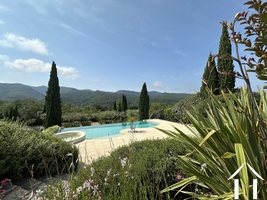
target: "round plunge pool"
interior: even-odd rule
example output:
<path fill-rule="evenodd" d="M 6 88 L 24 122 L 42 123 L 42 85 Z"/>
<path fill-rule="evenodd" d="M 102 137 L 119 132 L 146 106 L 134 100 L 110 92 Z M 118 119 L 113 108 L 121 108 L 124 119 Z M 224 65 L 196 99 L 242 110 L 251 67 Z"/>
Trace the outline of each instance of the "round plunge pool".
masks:
<path fill-rule="evenodd" d="M 61 132 L 54 135 L 54 136 L 59 138 L 69 143 L 74 144 L 82 141 L 85 140 L 86 136 L 86 133 L 82 131 L 68 131 L 64 132 Z"/>

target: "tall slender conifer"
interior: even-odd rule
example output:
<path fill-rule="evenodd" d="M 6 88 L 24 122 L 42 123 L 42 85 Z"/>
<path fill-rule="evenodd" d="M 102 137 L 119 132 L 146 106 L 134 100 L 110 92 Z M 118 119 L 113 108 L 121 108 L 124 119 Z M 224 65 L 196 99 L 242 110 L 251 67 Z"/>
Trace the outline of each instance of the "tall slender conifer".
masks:
<path fill-rule="evenodd" d="M 144 83 L 142 87 L 142 88 L 139 100 L 139 120 L 141 120 L 148 119 L 149 117 L 149 96 L 147 90 L 146 83 Z"/>
<path fill-rule="evenodd" d="M 208 58 L 208 60 L 206 66 L 204 70 L 204 73 L 202 79 L 202 85 L 200 90 L 200 94 L 202 98 L 206 98 L 208 97 L 207 88 L 209 88 L 213 93 L 214 94 L 218 94 L 219 92 L 219 85 L 218 74 L 214 59 L 211 53 Z"/>
<path fill-rule="evenodd" d="M 122 95 L 122 102 L 121 100 L 122 104 L 122 111 L 126 111 L 127 109 L 127 100 L 125 95 Z"/>
<path fill-rule="evenodd" d="M 45 104 L 46 108 L 45 107 L 46 115 L 46 124 L 45 122 L 46 127 L 51 127 L 49 126 L 57 125 L 61 126 L 61 117 L 62 113 L 61 108 L 61 103 L 60 92 L 59 81 L 57 76 L 57 72 L 56 63 L 53 61 L 50 74 L 50 78 L 48 84 L 48 88 L 46 94 L 45 100 Z"/>
<path fill-rule="evenodd" d="M 235 84 L 234 68 L 233 61 L 230 57 L 232 54 L 232 50 L 231 43 L 227 27 L 228 26 L 224 25 L 222 27 L 222 34 L 220 40 L 218 58 L 218 63 L 217 63 L 219 75 L 219 85 L 220 91 L 222 90 L 226 92 L 229 90 L 232 91 L 234 90 Z"/>

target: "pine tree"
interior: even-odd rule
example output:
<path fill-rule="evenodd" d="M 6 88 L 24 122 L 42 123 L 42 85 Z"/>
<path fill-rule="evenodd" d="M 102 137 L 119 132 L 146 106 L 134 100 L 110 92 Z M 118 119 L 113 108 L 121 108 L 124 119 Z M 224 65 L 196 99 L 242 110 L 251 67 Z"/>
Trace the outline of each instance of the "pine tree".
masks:
<path fill-rule="evenodd" d="M 121 103 L 122 101 L 121 105 L 122 109 L 120 110 L 125 111 L 127 110 L 127 100 L 125 95 L 122 95 L 122 99 Z"/>
<path fill-rule="evenodd" d="M 219 85 L 218 74 L 214 59 L 211 53 L 208 58 L 208 60 L 205 68 L 204 71 L 202 79 L 202 85 L 200 91 L 201 98 L 206 98 L 208 97 L 207 88 L 208 88 L 213 91 L 213 94 L 217 95 L 219 92 Z"/>
<path fill-rule="evenodd" d="M 51 127 L 49 126 L 57 125 L 61 126 L 61 114 L 62 116 L 61 105 L 60 92 L 59 81 L 57 76 L 57 72 L 56 63 L 53 61 L 50 74 L 50 78 L 48 84 L 48 88 L 46 94 L 45 100 L 45 104 L 46 108 L 45 107 L 46 113 L 46 127 Z"/>
<path fill-rule="evenodd" d="M 144 83 L 142 87 L 142 88 L 139 100 L 139 120 L 141 120 L 148 119 L 149 117 L 149 96 L 147 90 L 146 83 Z"/>
<path fill-rule="evenodd" d="M 235 77 L 233 72 L 234 68 L 233 61 L 229 56 L 233 55 L 232 54 L 232 50 L 231 43 L 227 27 L 226 25 L 223 25 L 222 30 L 222 34 L 220 40 L 218 58 L 218 60 L 217 64 L 219 73 L 219 85 L 220 91 L 224 90 L 222 91 L 228 92 L 228 90 L 233 91 L 235 86 Z"/>

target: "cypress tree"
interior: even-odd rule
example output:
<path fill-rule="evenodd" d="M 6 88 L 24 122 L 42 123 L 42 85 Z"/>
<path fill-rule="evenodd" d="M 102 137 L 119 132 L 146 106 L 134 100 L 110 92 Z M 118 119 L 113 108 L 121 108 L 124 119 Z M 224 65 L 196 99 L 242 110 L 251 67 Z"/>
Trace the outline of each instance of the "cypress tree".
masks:
<path fill-rule="evenodd" d="M 46 113 L 46 121 L 45 123 L 46 127 L 51 127 L 49 126 L 57 125 L 61 126 L 61 114 L 62 116 L 61 105 L 60 92 L 59 81 L 57 76 L 57 72 L 56 63 L 53 61 L 50 74 L 50 78 L 48 84 L 48 88 L 46 94 L 45 100 L 45 104 L 46 108 L 45 107 Z"/>
<path fill-rule="evenodd" d="M 44 105 L 43 109 L 43 113 L 46 113 L 46 105 Z"/>
<path fill-rule="evenodd" d="M 229 91 L 227 90 L 233 91 L 235 86 L 235 77 L 233 72 L 234 68 L 233 61 L 230 57 L 232 54 L 232 50 L 231 43 L 227 27 L 226 25 L 223 25 L 222 30 L 222 34 L 220 40 L 218 58 L 218 60 L 217 64 L 219 73 L 219 85 L 220 91 L 222 90 L 226 92 Z"/>
<path fill-rule="evenodd" d="M 122 101 L 121 106 L 122 108 L 121 109 L 122 111 L 126 111 L 127 109 L 127 100 L 125 95 L 122 95 L 122 99 L 121 103 Z"/>
<path fill-rule="evenodd" d="M 141 120 L 148 119 L 149 117 L 149 96 L 147 90 L 146 83 L 144 83 L 142 87 L 142 88 L 139 100 L 139 120 Z"/>
<path fill-rule="evenodd" d="M 14 114 L 14 110 L 12 106 L 11 106 L 9 111 L 9 115 L 8 116 L 9 120 L 13 120 Z"/>
<path fill-rule="evenodd" d="M 212 55 L 213 54 L 209 54 L 208 60 L 205 68 L 204 71 L 202 79 L 202 85 L 200 91 L 201 98 L 207 98 L 208 96 L 208 94 L 206 88 L 210 88 L 208 89 L 212 90 L 213 94 L 217 95 L 219 92 L 219 85 L 218 74 L 214 59 Z"/>
<path fill-rule="evenodd" d="M 113 110 L 117 111 L 117 108 L 116 101 L 114 101 L 113 108 Z"/>
<path fill-rule="evenodd" d="M 18 110 L 17 104 L 15 107 L 14 114 L 14 121 L 16 121 L 19 115 Z"/>
<path fill-rule="evenodd" d="M 120 100 L 118 103 L 118 112 L 121 112 L 122 110 L 122 104 Z"/>

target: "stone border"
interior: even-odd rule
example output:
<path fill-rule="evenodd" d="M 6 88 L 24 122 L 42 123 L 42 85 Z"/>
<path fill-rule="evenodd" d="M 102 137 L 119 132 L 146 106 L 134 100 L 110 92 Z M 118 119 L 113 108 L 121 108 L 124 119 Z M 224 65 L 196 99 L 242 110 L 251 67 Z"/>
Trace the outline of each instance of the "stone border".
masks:
<path fill-rule="evenodd" d="M 80 142 L 86 139 L 86 133 L 82 131 L 68 131 L 64 132 L 61 132 L 54 135 L 55 137 L 60 135 L 64 135 L 68 136 L 70 134 L 76 133 L 79 135 L 76 137 L 72 137 L 74 138 L 70 140 L 66 140 L 66 142 L 73 144 L 79 143 Z"/>

